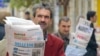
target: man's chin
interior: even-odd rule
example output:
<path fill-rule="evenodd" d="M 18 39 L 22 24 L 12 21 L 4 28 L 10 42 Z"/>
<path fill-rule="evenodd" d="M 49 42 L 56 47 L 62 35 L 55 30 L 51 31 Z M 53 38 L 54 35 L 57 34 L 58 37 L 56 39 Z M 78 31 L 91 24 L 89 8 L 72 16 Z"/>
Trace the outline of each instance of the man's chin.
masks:
<path fill-rule="evenodd" d="M 69 33 L 65 33 L 65 35 L 69 35 Z"/>
<path fill-rule="evenodd" d="M 41 27 L 42 30 L 46 30 L 46 28 L 45 27 Z"/>

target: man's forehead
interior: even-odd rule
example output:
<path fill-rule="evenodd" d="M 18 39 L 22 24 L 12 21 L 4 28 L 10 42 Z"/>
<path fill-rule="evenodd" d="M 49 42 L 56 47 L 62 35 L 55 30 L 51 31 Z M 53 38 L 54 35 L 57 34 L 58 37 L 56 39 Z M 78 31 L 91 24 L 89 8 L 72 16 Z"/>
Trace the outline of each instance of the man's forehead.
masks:
<path fill-rule="evenodd" d="M 39 8 L 35 10 L 38 11 L 46 11 L 51 12 L 47 9 L 43 8 Z"/>
<path fill-rule="evenodd" d="M 67 21 L 61 21 L 60 25 L 71 26 L 71 22 L 70 21 L 66 22 Z"/>
<path fill-rule="evenodd" d="M 46 9 L 42 8 L 44 9 L 38 9 L 36 10 L 36 14 L 46 15 L 50 16 L 50 11 Z"/>
<path fill-rule="evenodd" d="M 70 19 L 69 21 L 66 21 L 62 20 L 61 23 L 65 23 L 66 24 L 71 23 Z"/>

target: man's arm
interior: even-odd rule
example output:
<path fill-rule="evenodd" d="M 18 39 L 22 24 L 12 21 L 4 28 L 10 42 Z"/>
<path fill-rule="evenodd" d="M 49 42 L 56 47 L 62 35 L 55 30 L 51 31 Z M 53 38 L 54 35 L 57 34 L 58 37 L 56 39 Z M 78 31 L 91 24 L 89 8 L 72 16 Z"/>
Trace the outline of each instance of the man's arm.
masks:
<path fill-rule="evenodd" d="M 64 43 L 63 43 L 59 45 L 58 54 L 57 56 L 65 56 L 64 49 Z"/>

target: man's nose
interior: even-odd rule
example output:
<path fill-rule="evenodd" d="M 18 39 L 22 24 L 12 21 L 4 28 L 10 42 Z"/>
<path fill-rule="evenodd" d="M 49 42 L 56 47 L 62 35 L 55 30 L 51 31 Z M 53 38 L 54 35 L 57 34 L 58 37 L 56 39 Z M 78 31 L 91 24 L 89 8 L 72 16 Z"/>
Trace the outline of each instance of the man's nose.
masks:
<path fill-rule="evenodd" d="M 46 19 L 43 17 L 42 16 L 41 21 L 44 21 Z"/>
<path fill-rule="evenodd" d="M 69 28 L 64 29 L 67 31 L 69 31 Z"/>

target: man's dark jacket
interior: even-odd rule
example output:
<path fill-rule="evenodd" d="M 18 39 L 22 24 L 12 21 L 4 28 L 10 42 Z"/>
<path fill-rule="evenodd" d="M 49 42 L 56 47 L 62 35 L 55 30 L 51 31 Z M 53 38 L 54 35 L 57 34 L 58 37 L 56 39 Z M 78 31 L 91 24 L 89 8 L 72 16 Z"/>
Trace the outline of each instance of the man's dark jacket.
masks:
<path fill-rule="evenodd" d="M 5 34 L 5 29 L 4 24 L 0 24 L 0 40 L 2 40 Z"/>
<path fill-rule="evenodd" d="M 94 29 L 91 37 L 87 47 L 86 50 L 87 48 L 87 53 L 83 56 L 97 56 L 97 48 L 98 46 L 96 42 L 95 33 L 95 29 Z M 90 27 L 94 28 L 94 25 L 92 24 L 91 23 Z"/>

